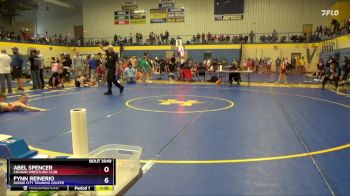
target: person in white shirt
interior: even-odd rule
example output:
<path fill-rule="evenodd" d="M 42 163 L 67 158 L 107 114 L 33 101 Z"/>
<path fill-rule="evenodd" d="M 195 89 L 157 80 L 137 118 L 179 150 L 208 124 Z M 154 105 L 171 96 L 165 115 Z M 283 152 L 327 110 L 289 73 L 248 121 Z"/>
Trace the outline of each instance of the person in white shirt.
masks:
<path fill-rule="evenodd" d="M 10 56 L 6 54 L 6 50 L 1 50 L 0 59 L 0 79 L 1 89 L 1 93 L 5 93 L 5 79 L 7 82 L 8 93 L 12 93 L 11 78 L 11 58 Z"/>
<path fill-rule="evenodd" d="M 132 68 L 132 64 L 130 63 L 129 63 L 127 68 L 124 70 L 124 74 L 126 78 L 128 84 L 129 83 L 136 83 L 136 70 L 133 66 Z"/>

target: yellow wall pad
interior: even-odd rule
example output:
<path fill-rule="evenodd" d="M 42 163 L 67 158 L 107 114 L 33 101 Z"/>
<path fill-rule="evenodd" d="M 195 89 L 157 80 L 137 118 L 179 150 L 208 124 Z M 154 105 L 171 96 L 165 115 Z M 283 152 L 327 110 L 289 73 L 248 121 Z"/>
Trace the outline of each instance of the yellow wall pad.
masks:
<path fill-rule="evenodd" d="M 126 46 L 125 45 L 124 50 L 129 51 L 138 51 L 143 50 L 141 51 L 156 50 L 172 50 L 172 47 L 169 45 L 164 45 L 160 46 Z"/>
<path fill-rule="evenodd" d="M 241 45 L 239 44 L 228 44 L 224 45 L 186 45 L 184 46 L 186 50 L 201 50 L 205 49 L 203 50 L 210 49 L 240 49 L 241 47 Z"/>

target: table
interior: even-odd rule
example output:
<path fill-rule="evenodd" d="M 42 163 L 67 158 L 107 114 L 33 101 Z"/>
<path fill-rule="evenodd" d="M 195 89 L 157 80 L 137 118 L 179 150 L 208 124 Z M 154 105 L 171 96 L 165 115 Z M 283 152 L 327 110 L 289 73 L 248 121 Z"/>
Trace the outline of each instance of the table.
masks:
<path fill-rule="evenodd" d="M 250 86 L 250 76 L 252 72 L 253 74 L 253 71 L 251 70 L 240 71 L 238 70 L 224 70 L 220 71 L 217 71 L 218 74 L 219 72 L 219 77 L 222 81 L 223 74 L 224 75 L 226 80 L 226 74 L 232 73 L 236 73 L 247 74 L 248 80 L 248 86 Z"/>

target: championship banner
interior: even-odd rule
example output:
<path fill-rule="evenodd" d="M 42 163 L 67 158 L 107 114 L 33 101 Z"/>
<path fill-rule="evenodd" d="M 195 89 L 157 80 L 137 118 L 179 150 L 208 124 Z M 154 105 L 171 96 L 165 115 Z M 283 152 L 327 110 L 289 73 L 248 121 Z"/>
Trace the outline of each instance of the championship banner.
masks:
<path fill-rule="evenodd" d="M 150 23 L 165 23 L 167 20 L 167 10 L 164 8 L 159 8 L 157 9 L 150 9 Z"/>
<path fill-rule="evenodd" d="M 138 5 L 123 5 L 122 8 L 123 11 L 132 10 L 137 10 L 138 9 Z"/>
<path fill-rule="evenodd" d="M 137 2 L 134 0 L 124 0 L 122 3 L 122 9 L 123 11 L 132 10 L 137 10 L 138 8 Z"/>
<path fill-rule="evenodd" d="M 146 12 L 143 10 L 132 10 L 134 11 L 130 11 L 130 20 L 131 24 L 146 24 Z"/>
<path fill-rule="evenodd" d="M 130 24 L 130 12 L 128 11 L 119 11 L 115 12 L 114 20 L 115 18 L 114 23 L 116 25 L 121 25 Z"/>
<path fill-rule="evenodd" d="M 167 22 L 184 22 L 185 20 L 185 9 L 183 8 L 168 8 L 167 11 Z"/>

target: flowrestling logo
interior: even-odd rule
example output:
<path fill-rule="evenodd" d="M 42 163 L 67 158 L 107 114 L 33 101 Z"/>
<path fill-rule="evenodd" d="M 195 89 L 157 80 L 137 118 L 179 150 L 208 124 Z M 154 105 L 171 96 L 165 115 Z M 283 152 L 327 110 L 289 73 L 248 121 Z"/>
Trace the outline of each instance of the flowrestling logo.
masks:
<path fill-rule="evenodd" d="M 322 16 L 338 16 L 339 14 L 339 10 L 321 10 Z"/>

